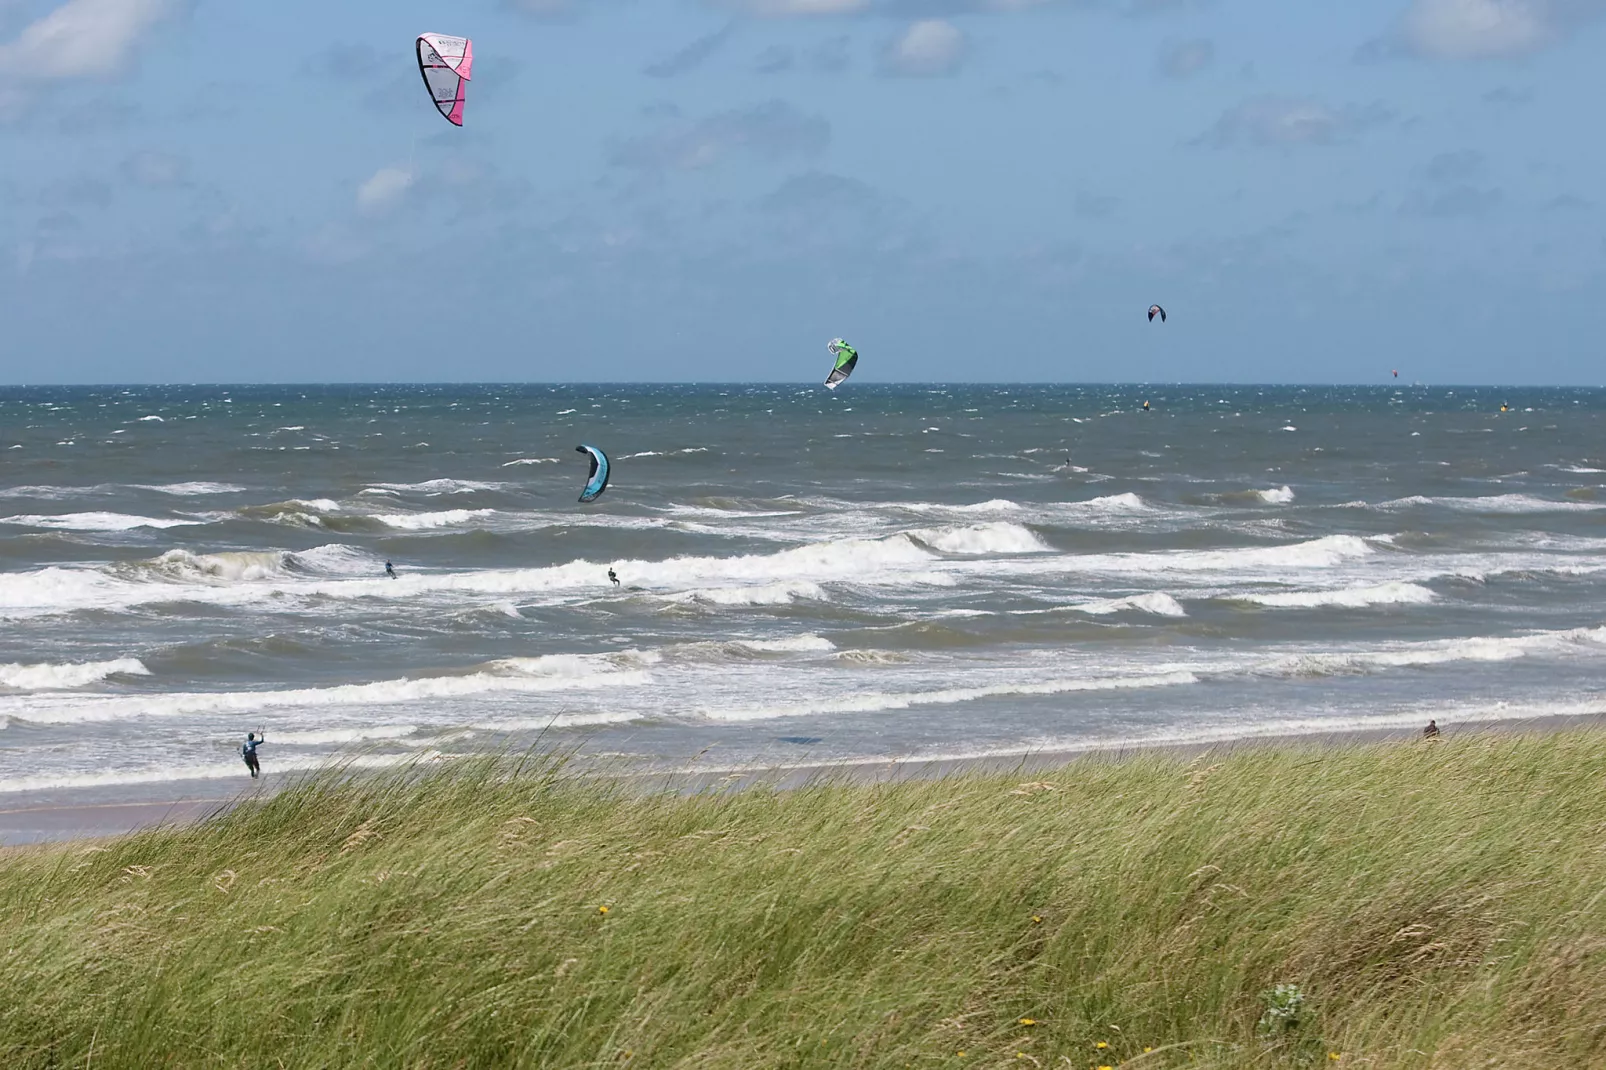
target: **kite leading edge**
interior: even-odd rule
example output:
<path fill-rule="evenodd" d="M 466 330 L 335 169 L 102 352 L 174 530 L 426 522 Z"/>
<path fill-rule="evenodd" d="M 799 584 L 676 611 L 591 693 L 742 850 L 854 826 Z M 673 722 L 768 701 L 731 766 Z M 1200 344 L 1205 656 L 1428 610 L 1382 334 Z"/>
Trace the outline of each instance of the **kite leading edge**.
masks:
<path fill-rule="evenodd" d="M 416 39 L 416 52 L 421 75 L 435 105 L 444 118 L 457 126 L 462 127 L 467 83 L 471 79 L 472 59 L 472 43 L 470 39 L 426 32 Z"/>
<path fill-rule="evenodd" d="M 858 352 L 841 338 L 835 338 L 828 345 L 828 349 L 835 358 L 835 364 L 824 384 L 829 389 L 833 390 L 850 376 L 858 360 Z"/>
<path fill-rule="evenodd" d="M 580 503 L 590 503 L 602 494 L 608 484 L 611 466 L 608 458 L 602 450 L 594 446 L 584 444 L 576 447 L 576 452 L 590 455 L 590 470 L 588 480 L 579 499 Z"/>

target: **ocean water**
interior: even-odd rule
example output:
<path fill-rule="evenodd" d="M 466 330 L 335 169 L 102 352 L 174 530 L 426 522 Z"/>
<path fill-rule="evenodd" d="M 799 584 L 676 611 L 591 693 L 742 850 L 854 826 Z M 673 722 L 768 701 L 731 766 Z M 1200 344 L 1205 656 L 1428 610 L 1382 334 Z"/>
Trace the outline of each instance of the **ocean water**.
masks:
<path fill-rule="evenodd" d="M 271 778 L 340 756 L 371 766 L 540 744 L 620 767 L 660 770 L 949 757 L 1593 712 L 1606 708 L 1606 391 L 1394 388 L 881 386 L 850 383 L 834 395 L 814 386 L 481 386 L 58 388 L 0 390 L 0 807 L 228 794 L 245 779 L 237 748 L 247 730 L 264 731 L 263 766 Z M 597 504 L 580 506 L 584 440 L 612 454 L 613 485 Z"/>

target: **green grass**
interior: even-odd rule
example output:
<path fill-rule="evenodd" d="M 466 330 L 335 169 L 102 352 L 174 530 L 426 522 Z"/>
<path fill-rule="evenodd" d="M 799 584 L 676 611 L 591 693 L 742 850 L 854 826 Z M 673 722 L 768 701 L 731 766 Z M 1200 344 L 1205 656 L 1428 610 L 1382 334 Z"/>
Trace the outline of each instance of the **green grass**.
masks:
<path fill-rule="evenodd" d="M 283 1066 L 288 1067 L 1097 1067 L 1585 1067 L 1606 1065 L 1606 734 L 1586 731 L 1530 737 L 1466 737 L 1431 745 L 1243 749 L 1194 759 L 1156 754 L 1120 761 L 1085 760 L 1046 774 L 647 798 L 491 761 L 434 774 L 313 783 L 194 827 L 0 855 L 0 1064 L 9 1067 Z M 1295 984 L 1305 1000 L 1291 1027 L 1262 1030 L 1266 991 Z"/>

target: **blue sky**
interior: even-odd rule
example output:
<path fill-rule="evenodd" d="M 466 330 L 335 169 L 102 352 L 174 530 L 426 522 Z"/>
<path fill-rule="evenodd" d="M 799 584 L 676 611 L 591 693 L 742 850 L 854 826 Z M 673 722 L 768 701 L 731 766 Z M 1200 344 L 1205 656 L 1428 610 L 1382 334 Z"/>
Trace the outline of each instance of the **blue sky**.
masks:
<path fill-rule="evenodd" d="M 1235 0 L 508 0 L 227 3 L 215 0 L 0 0 L 0 382 L 479 380 L 810 380 L 822 378 L 834 334 L 859 346 L 863 380 L 1383 382 L 1397 366 L 1403 381 L 1606 384 L 1595 318 L 1606 288 L 1606 145 L 1597 111 L 1606 94 L 1606 0 L 1359 0 L 1330 4 Z M 413 64 L 412 41 L 423 30 L 473 37 L 476 59 L 463 130 L 435 114 Z M 1143 316 L 1153 300 L 1171 312 L 1164 327 Z"/>

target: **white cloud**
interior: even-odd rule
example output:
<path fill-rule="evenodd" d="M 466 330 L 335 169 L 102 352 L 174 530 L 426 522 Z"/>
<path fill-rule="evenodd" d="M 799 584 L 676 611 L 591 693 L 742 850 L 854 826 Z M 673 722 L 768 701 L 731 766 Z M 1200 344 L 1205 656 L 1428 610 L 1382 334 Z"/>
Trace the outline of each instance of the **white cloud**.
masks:
<path fill-rule="evenodd" d="M 1284 147 L 1302 145 L 1328 145 L 1343 141 L 1363 130 L 1389 121 L 1394 114 L 1382 105 L 1332 107 L 1310 97 L 1287 97 L 1268 94 L 1250 98 L 1225 111 L 1213 127 L 1193 142 L 1220 149 L 1243 144 L 1262 147 Z"/>
<path fill-rule="evenodd" d="M 416 175 L 409 169 L 386 167 L 378 170 L 357 189 L 356 201 L 359 211 L 370 215 L 383 213 L 397 206 L 414 184 Z"/>
<path fill-rule="evenodd" d="M 962 65 L 967 49 L 967 41 L 963 32 L 945 20 L 929 19 L 915 22 L 898 38 L 890 44 L 884 56 L 884 67 L 892 74 L 910 77 L 934 77 L 952 75 Z"/>
<path fill-rule="evenodd" d="M 24 28 L 13 42 L 0 46 L 0 61 L 23 79 L 50 80 L 110 76 L 127 68 L 142 37 L 157 23 L 179 11 L 179 0 L 68 0 L 64 4 Z"/>
<path fill-rule="evenodd" d="M 1443 58 L 1466 59 L 1520 55 L 1544 47 L 1555 34 L 1552 5 L 1543 0 L 1416 0 L 1404 23 L 1405 38 L 1413 50 L 1425 55 Z"/>

